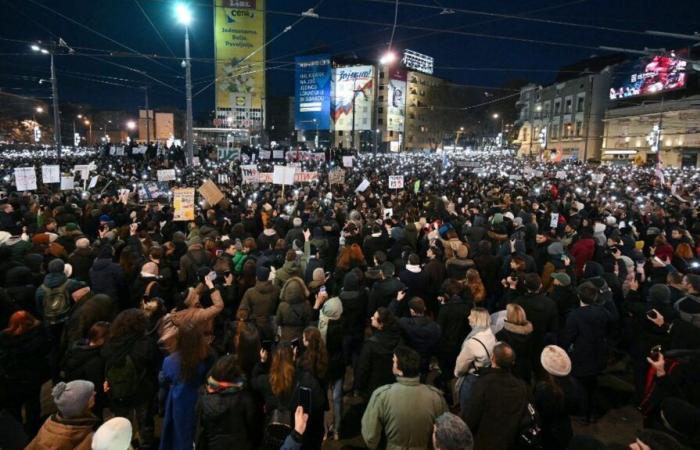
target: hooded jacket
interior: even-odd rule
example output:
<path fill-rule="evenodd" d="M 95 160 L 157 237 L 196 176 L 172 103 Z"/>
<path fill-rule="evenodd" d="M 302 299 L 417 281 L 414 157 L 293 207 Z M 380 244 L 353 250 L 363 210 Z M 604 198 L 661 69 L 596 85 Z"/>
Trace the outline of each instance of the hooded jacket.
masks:
<path fill-rule="evenodd" d="M 570 249 L 570 253 L 574 260 L 575 266 L 575 273 L 579 278 L 583 273 L 584 265 L 588 262 L 592 260 L 595 254 L 596 242 L 593 238 L 581 238 L 572 245 Z"/>
<path fill-rule="evenodd" d="M 308 325 L 312 318 L 312 314 L 311 307 L 307 300 L 303 290 L 303 283 L 296 283 L 292 282 L 284 286 L 283 293 L 281 296 L 282 301 L 279 304 L 276 315 L 276 322 L 280 332 L 280 339 L 287 342 L 301 337 L 303 331 Z"/>
<path fill-rule="evenodd" d="M 249 320 L 253 320 L 259 330 L 261 330 L 266 339 L 272 339 L 274 332 L 271 327 L 270 318 L 275 315 L 277 310 L 280 290 L 269 280 L 263 281 L 257 280 L 255 286 L 247 290 L 243 296 L 239 307 L 239 311 L 246 311 Z"/>
<path fill-rule="evenodd" d="M 93 416 L 75 419 L 64 419 L 58 414 L 54 414 L 46 420 L 36 436 L 24 450 L 90 450 L 92 446 L 93 429 L 98 423 L 97 418 Z"/>

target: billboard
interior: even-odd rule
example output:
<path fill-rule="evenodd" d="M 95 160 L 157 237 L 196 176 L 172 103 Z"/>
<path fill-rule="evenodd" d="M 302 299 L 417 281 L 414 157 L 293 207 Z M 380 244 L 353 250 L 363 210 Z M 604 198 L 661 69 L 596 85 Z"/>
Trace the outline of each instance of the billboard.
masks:
<path fill-rule="evenodd" d="M 217 110 L 234 111 L 232 127 L 249 128 L 261 125 L 262 100 L 265 96 L 265 32 L 264 28 L 265 20 L 264 7 L 265 0 L 214 0 L 214 31 L 216 70 L 215 106 Z"/>
<path fill-rule="evenodd" d="M 611 87 L 609 95 L 610 100 L 614 100 L 644 95 L 649 95 L 679 89 L 685 87 L 687 80 L 686 61 L 672 55 L 659 55 L 648 58 L 641 58 L 634 67 L 631 73 L 616 86 Z"/>
<path fill-rule="evenodd" d="M 354 129 L 357 131 L 372 130 L 372 112 L 374 96 L 374 66 L 364 65 L 366 66 L 353 66 L 339 67 L 333 70 L 332 87 L 331 117 L 333 121 L 333 129 L 341 131 L 352 131 L 354 118 Z"/>
<path fill-rule="evenodd" d="M 407 72 L 401 68 L 392 70 L 389 74 L 388 93 L 387 124 L 387 130 L 400 132 L 404 132 L 407 80 Z"/>
<path fill-rule="evenodd" d="M 330 130 L 331 78 L 331 68 L 330 55 L 322 55 L 304 56 L 295 58 L 295 129 L 300 130 Z"/>

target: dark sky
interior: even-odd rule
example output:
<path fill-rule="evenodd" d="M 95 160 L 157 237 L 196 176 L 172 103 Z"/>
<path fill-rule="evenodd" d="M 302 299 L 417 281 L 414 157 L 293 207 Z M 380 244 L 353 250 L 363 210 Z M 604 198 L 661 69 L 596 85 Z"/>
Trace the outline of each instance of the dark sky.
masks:
<path fill-rule="evenodd" d="M 436 74 L 464 84 L 495 88 L 514 78 L 525 78 L 538 83 L 550 83 L 559 67 L 592 55 L 606 53 L 596 49 L 602 45 L 637 49 L 685 47 L 694 41 L 645 35 L 644 29 L 690 34 L 698 30 L 700 11 L 697 0 L 660 1 L 656 0 L 409 0 L 400 2 L 393 48 L 409 48 L 435 57 Z M 5 91 L 49 99 L 50 91 L 47 84 L 38 84 L 39 78 L 49 78 L 49 58 L 31 54 L 28 41 L 49 39 L 59 36 L 76 49 L 76 55 L 56 58 L 61 100 L 89 103 L 99 108 L 134 109 L 143 104 L 143 93 L 134 87 L 144 84 L 144 77 L 130 68 L 144 71 L 164 84 L 151 81 L 151 105 L 184 107 L 184 96 L 162 84 L 184 91 L 184 71 L 179 65 L 184 53 L 183 28 L 173 20 L 174 0 L 0 0 L 0 88 Z M 394 2 L 385 0 L 324 0 L 316 10 L 321 19 L 306 18 L 267 47 L 268 68 L 268 95 L 293 95 L 293 65 L 287 65 L 295 55 L 326 46 L 332 53 L 375 59 L 387 48 L 394 16 Z M 212 0 L 191 0 L 195 18 L 191 31 L 193 64 L 194 93 L 205 87 L 214 79 L 212 13 Z M 299 13 L 317 4 L 319 0 L 267 0 L 266 39 L 271 39 L 296 20 Z M 195 113 L 213 109 L 213 86 L 194 98 Z M 440 14 L 441 7 L 525 17 L 535 20 L 524 20 L 456 11 L 452 14 Z M 164 57 L 153 60 L 126 55 L 126 46 L 138 52 Z M 470 35 L 441 32 L 446 29 Z M 408 29 L 401 26 L 426 28 L 430 30 Z M 123 53 L 107 55 L 104 50 Z M 148 22 L 144 10 L 158 31 Z"/>

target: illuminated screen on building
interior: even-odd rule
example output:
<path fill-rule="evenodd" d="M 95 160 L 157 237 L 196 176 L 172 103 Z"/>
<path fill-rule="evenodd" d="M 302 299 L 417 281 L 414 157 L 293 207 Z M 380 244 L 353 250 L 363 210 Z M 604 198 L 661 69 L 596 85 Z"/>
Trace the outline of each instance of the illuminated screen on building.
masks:
<path fill-rule="evenodd" d="M 405 114 L 405 109 L 407 82 L 407 75 L 405 69 L 395 69 L 390 71 L 388 87 L 388 100 L 387 123 L 387 130 L 391 131 L 404 132 Z"/>
<path fill-rule="evenodd" d="M 329 55 L 314 55 L 295 58 L 295 130 L 330 130 L 331 76 L 331 65 Z"/>
<path fill-rule="evenodd" d="M 647 95 L 684 88 L 687 82 L 686 61 L 678 58 L 673 55 L 659 55 L 648 58 L 643 58 L 638 61 L 630 72 L 625 72 L 624 78 L 610 89 L 609 98 L 615 100 L 638 96 Z"/>

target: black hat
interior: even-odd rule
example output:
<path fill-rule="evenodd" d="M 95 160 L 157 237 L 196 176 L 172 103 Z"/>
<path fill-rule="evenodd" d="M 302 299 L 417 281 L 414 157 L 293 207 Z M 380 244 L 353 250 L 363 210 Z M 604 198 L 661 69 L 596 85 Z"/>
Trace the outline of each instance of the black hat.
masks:
<path fill-rule="evenodd" d="M 270 273 L 270 269 L 264 266 L 261 266 L 256 269 L 256 276 L 257 280 L 262 281 L 267 281 L 269 278 Z"/>

